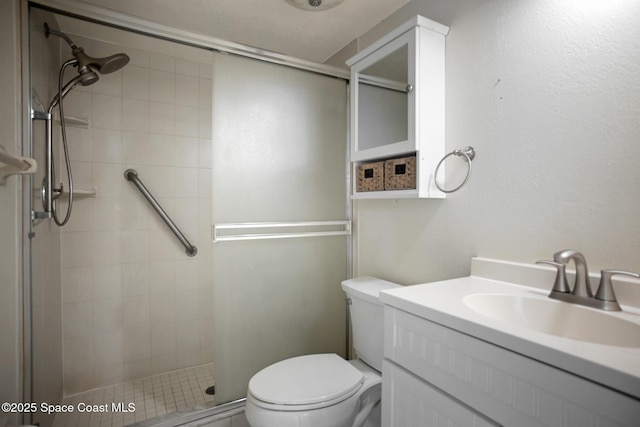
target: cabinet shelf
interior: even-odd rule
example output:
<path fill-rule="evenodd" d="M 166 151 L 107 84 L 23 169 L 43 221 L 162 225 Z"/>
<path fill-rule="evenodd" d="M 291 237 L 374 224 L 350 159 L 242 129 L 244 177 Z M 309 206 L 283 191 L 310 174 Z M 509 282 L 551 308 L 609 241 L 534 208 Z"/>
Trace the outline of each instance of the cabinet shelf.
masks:
<path fill-rule="evenodd" d="M 436 188 L 433 182 L 434 178 L 435 166 L 431 169 L 423 170 L 426 166 L 438 161 L 438 159 L 429 159 L 424 157 L 431 155 L 429 149 L 426 153 L 420 151 L 404 152 L 399 152 L 394 155 L 384 156 L 352 162 L 352 176 L 354 176 L 353 190 L 351 198 L 354 200 L 363 199 L 394 199 L 417 198 L 445 198 L 447 195 L 439 190 L 433 191 Z M 380 163 L 383 164 L 382 168 L 387 175 L 387 169 L 384 165 L 386 161 L 400 160 L 399 161 L 407 160 L 411 157 L 415 157 L 415 170 L 412 172 L 415 176 L 415 184 L 414 188 L 401 189 L 389 188 L 372 191 L 363 190 L 358 191 L 357 179 L 359 179 L 358 172 L 358 166 Z M 383 177 L 384 187 L 388 185 L 386 177 Z"/>
<path fill-rule="evenodd" d="M 356 200 L 361 199 L 397 199 L 414 198 L 418 198 L 419 196 L 418 190 L 412 189 L 406 190 L 394 190 L 374 191 L 356 192 L 352 195 L 352 199 Z"/>

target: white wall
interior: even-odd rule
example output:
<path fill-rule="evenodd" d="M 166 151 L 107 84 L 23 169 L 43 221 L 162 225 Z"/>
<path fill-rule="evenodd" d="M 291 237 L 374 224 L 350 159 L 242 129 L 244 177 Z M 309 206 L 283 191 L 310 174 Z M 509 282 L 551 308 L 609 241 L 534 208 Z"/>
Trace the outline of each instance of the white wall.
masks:
<path fill-rule="evenodd" d="M 358 275 L 370 274 L 409 284 L 468 274 L 471 255 L 527 262 L 549 258 L 555 250 L 570 247 L 584 252 L 592 272 L 604 268 L 640 269 L 640 196 L 637 186 L 640 181 L 640 26 L 640 3 L 634 0 L 589 1 L 567 0 L 456 0 L 452 1 L 414 0 L 332 59 L 334 64 L 365 46 L 417 13 L 448 25 L 446 70 L 446 152 L 472 144 L 478 152 L 469 184 L 444 200 L 356 201 L 359 254 L 357 260 Z M 465 163 L 453 160 L 447 162 L 449 185 Z"/>
<path fill-rule="evenodd" d="M 20 176 L 13 176 L 8 178 L 5 185 L 0 185 L 0 402 L 21 402 L 21 289 L 20 282 L 21 254 L 18 243 L 20 236 L 19 200 Z M 0 97 L 3 101 L 0 105 L 0 142 L 9 154 L 19 155 L 20 122 L 19 118 L 20 106 L 20 85 L 19 4 L 15 2 L 0 2 L 0 57 L 4 66 L 0 68 Z M 15 423 L 19 420 L 17 415 L 0 413 L 0 426 L 9 422 Z"/>

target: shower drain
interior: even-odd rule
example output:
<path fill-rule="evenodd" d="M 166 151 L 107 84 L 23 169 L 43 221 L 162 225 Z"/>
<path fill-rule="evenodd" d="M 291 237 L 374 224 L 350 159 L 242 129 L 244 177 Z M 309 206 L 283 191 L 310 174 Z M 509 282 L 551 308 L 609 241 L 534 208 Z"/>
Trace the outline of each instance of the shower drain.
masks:
<path fill-rule="evenodd" d="M 205 391 L 206 394 L 209 395 L 215 395 L 215 386 L 209 386 Z"/>

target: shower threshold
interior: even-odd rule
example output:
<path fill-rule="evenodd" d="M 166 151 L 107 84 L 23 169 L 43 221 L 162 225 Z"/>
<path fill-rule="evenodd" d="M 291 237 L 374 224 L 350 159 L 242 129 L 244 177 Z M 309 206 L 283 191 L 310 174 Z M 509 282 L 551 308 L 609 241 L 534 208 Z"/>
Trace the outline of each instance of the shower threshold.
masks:
<path fill-rule="evenodd" d="M 206 393 L 206 389 L 214 384 L 212 363 L 189 368 L 160 374 L 65 397 L 62 403 L 76 408 L 96 405 L 104 411 L 60 413 L 56 416 L 52 427 L 122 427 L 137 424 L 144 426 L 159 425 L 167 425 L 168 420 L 196 414 L 207 409 L 214 408 L 214 396 Z"/>

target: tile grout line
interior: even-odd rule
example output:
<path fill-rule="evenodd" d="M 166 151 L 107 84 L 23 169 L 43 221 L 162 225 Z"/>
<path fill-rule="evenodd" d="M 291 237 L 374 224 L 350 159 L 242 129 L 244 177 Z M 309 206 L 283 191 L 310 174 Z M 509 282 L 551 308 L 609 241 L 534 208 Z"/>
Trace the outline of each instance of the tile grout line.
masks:
<path fill-rule="evenodd" d="M 56 415 L 54 422 L 54 427 L 94 426 L 101 427 L 120 427 L 179 411 L 200 404 L 212 402 L 214 397 L 205 393 L 206 387 L 213 385 L 213 364 L 207 364 L 194 367 L 138 379 L 70 396 L 63 399 L 63 404 L 72 405 L 77 409 L 82 405 L 104 405 L 105 410 L 101 412 L 83 412 L 61 413 Z M 135 404 L 135 412 L 112 412 L 112 403 L 121 403 L 126 410 L 129 404 Z"/>

